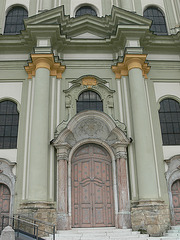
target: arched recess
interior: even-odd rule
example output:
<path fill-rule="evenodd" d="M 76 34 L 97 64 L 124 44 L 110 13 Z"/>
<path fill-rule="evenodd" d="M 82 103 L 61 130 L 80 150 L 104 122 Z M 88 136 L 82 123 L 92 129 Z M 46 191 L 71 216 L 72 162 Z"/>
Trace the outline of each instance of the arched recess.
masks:
<path fill-rule="evenodd" d="M 12 171 L 12 169 L 15 165 L 16 163 L 8 161 L 9 160 L 0 158 L 0 184 L 6 185 L 8 190 L 9 188 L 10 194 L 10 199 L 9 214 L 12 218 L 13 213 L 14 203 L 15 183 L 15 177 Z"/>
<path fill-rule="evenodd" d="M 57 127 L 53 144 L 57 151 L 57 171 L 58 175 L 57 188 L 57 223 L 58 229 L 70 229 L 71 227 L 72 216 L 71 207 L 71 177 L 72 157 L 78 148 L 86 144 L 95 144 L 101 146 L 107 151 L 111 158 L 112 170 L 113 188 L 114 204 L 115 226 L 119 228 L 130 228 L 130 210 L 129 189 L 127 163 L 127 155 L 126 148 L 130 142 L 122 128 L 124 129 L 124 124 L 113 121 L 106 113 L 91 110 L 78 113 L 77 115 L 70 120 L 68 124 L 64 123 L 61 124 Z"/>
<path fill-rule="evenodd" d="M 173 201 L 172 188 L 174 186 L 173 184 L 180 180 L 180 155 L 176 155 L 169 159 L 164 161 L 166 162 L 168 166 L 168 171 L 167 169 L 166 176 L 167 184 L 169 199 L 170 205 L 171 219 L 171 223 L 172 225 L 176 225 L 177 221 L 176 220 L 175 210 Z M 179 191 L 179 195 L 180 197 L 180 193 Z M 179 205 L 180 207 L 180 203 L 179 201 Z"/>

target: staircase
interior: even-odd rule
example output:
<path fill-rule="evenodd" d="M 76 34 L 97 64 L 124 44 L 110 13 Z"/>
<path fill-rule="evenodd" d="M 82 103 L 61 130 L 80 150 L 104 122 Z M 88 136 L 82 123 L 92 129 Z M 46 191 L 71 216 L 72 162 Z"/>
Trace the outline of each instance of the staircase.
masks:
<path fill-rule="evenodd" d="M 55 240 L 180 240 L 180 226 L 174 226 L 164 235 L 166 236 L 160 237 L 151 237 L 150 238 L 148 234 L 140 234 L 140 232 L 136 231 L 132 231 L 132 229 L 117 229 L 113 227 L 105 228 L 75 228 L 71 230 L 62 231 L 58 231 L 56 234 Z M 53 236 L 51 236 L 43 238 L 46 240 L 53 240 Z"/>

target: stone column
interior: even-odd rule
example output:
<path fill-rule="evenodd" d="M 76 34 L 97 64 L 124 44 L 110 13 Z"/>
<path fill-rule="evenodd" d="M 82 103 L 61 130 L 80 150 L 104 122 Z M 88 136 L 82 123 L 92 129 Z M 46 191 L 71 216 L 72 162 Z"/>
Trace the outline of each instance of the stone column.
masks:
<path fill-rule="evenodd" d="M 50 76 L 56 76 L 57 78 L 61 78 L 61 74 L 65 69 L 65 67 L 61 66 L 60 63 L 55 63 L 54 60 L 53 54 L 32 54 L 31 57 L 32 61 L 25 69 L 28 74 L 28 78 L 31 79 L 34 75 L 34 84 L 32 98 L 32 119 L 29 128 L 30 135 L 29 150 L 29 157 L 28 159 L 29 163 L 27 171 L 28 173 L 26 177 L 28 183 L 26 201 L 24 208 L 28 209 L 29 208 L 32 210 L 34 207 L 38 213 L 39 209 L 46 209 L 45 212 L 52 211 L 47 209 L 53 209 L 53 201 L 49 202 L 48 188 L 49 182 L 48 170 L 49 162 L 49 147 L 50 143 L 49 134 L 49 116 L 50 112 L 49 105 L 49 96 Z M 49 219 L 42 219 L 45 220 Z"/>
<path fill-rule="evenodd" d="M 64 145 L 56 146 L 55 146 L 57 150 L 57 194 L 57 229 L 60 230 L 66 230 L 71 228 L 70 223 L 70 217 L 68 213 L 68 167 L 68 153 L 70 149 L 70 146 L 67 144 L 62 144 Z"/>
<path fill-rule="evenodd" d="M 139 199 L 157 199 L 158 197 L 157 180 L 155 163 L 154 156 L 154 152 L 152 142 L 152 138 L 150 121 L 149 117 L 147 100 L 145 87 L 143 73 L 143 65 L 145 61 L 146 57 L 145 55 L 137 56 L 126 56 L 126 62 L 129 73 L 129 80 L 131 99 L 132 110 L 134 130 L 134 136 L 136 156 L 138 176 L 139 194 Z M 151 178 L 151 184 L 148 183 Z"/>
<path fill-rule="evenodd" d="M 155 162 L 154 151 L 152 141 L 150 118 L 148 110 L 148 106 L 146 93 L 144 77 L 147 78 L 147 74 L 150 69 L 145 62 L 146 58 L 146 55 L 140 54 L 126 54 L 123 63 L 118 63 L 117 66 L 113 66 L 112 69 L 115 73 L 117 78 L 121 78 L 121 76 L 129 76 L 129 83 L 131 99 L 131 103 L 133 126 L 134 135 L 133 138 L 135 147 L 135 151 L 137 170 L 137 175 L 139 195 L 139 200 L 135 207 L 132 208 L 131 211 L 132 226 L 134 230 L 142 229 L 146 231 L 153 236 L 157 236 L 161 234 L 168 227 L 167 220 L 168 220 L 167 207 L 162 200 L 159 195 L 158 187 L 158 176 L 156 167 Z"/>
<path fill-rule="evenodd" d="M 133 3 L 131 2 L 134 0 L 121 0 L 121 8 L 123 8 L 125 10 L 130 11 L 134 11 L 133 7 Z"/>
<path fill-rule="evenodd" d="M 48 181 L 47 171 L 48 161 L 48 151 L 49 139 L 48 135 L 49 125 L 49 89 L 50 73 L 51 59 L 33 54 L 32 58 L 36 68 L 36 72 L 34 86 L 33 110 L 32 112 L 31 135 L 31 143 L 30 141 L 31 146 L 29 150 L 30 152 L 30 157 L 29 180 L 29 184 L 28 199 L 33 201 L 36 200 L 43 201 L 47 201 Z"/>
<path fill-rule="evenodd" d="M 127 164 L 127 156 L 126 149 L 123 150 L 125 151 L 120 151 L 116 153 L 117 160 L 117 176 L 118 196 L 118 228 L 123 228 L 123 229 L 127 228 L 131 228 L 131 223 L 130 214 L 131 216 L 130 209 L 129 189 L 128 177 Z"/>

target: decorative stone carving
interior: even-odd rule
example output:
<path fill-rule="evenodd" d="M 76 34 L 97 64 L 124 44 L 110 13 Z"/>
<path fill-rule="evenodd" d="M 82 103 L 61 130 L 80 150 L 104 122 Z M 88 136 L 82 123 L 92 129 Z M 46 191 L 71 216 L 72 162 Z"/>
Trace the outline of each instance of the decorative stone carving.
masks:
<path fill-rule="evenodd" d="M 127 160 L 127 152 L 117 152 L 116 155 L 116 159 L 123 159 Z"/>
<path fill-rule="evenodd" d="M 68 89 L 64 90 L 65 95 L 66 99 L 69 98 L 67 99 L 71 98 L 71 106 L 69 110 L 70 111 L 69 116 L 72 116 L 76 114 L 76 102 L 78 98 L 78 97 L 83 91 L 88 89 L 90 88 L 100 94 L 102 101 L 103 99 L 103 104 L 104 112 L 108 114 L 113 117 L 114 106 L 113 103 L 113 93 L 116 92 L 105 85 L 108 83 L 108 82 L 96 76 L 90 75 L 86 75 L 88 76 L 83 76 L 71 82 L 71 85 Z M 69 104 L 66 104 L 66 108 L 69 108 Z"/>
<path fill-rule="evenodd" d="M 172 224 L 174 220 L 174 209 L 173 205 L 171 189 L 172 185 L 176 180 L 180 179 L 180 155 L 176 155 L 169 159 L 164 161 L 167 163 L 168 167 L 168 169 L 166 173 L 165 174 L 167 182 L 168 191 L 170 206 L 171 220 Z"/>
<path fill-rule="evenodd" d="M 91 87 L 97 85 L 97 81 L 95 77 L 89 76 L 86 77 L 82 79 L 82 84 L 83 86 L 87 86 L 89 88 L 93 88 Z"/>
<path fill-rule="evenodd" d="M 90 118 L 80 122 L 76 127 L 74 130 L 74 135 L 77 140 L 77 141 L 82 139 L 85 138 L 97 138 L 105 140 L 108 137 L 109 133 L 109 132 L 105 124 L 97 119 L 93 117 Z"/>
<path fill-rule="evenodd" d="M 66 108 L 70 108 L 71 106 L 71 95 L 67 95 L 65 98 L 65 104 Z"/>
<path fill-rule="evenodd" d="M 117 141 L 119 143 L 127 146 L 129 144 L 129 140 L 127 138 L 125 134 L 120 128 L 116 126 L 115 122 L 107 115 L 102 112 L 94 111 L 86 111 L 78 114 L 68 123 L 63 122 L 61 126 L 61 124 L 57 127 L 55 135 L 56 139 L 53 142 L 56 147 L 56 142 L 58 142 L 58 144 L 63 143 L 67 143 L 71 146 L 73 146 L 78 142 L 85 139 L 100 139 L 110 145 L 114 145 Z M 63 129 L 63 128 L 64 126 L 67 126 Z"/>

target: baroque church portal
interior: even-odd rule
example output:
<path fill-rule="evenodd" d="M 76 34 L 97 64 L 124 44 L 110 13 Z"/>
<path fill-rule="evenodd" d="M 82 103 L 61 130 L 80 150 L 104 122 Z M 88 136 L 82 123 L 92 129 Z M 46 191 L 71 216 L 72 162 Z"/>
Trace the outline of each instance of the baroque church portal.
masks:
<path fill-rule="evenodd" d="M 172 226 L 180 226 L 180 54 L 180 0 L 157 0 L 155 4 L 149 0 L 10 0 L 1 0 L 0 25 L 0 226 L 3 215 L 11 216 L 18 214 L 56 224 L 56 230 L 69 230 L 73 228 L 97 228 L 110 227 L 140 231 L 151 236 L 161 236 Z"/>

